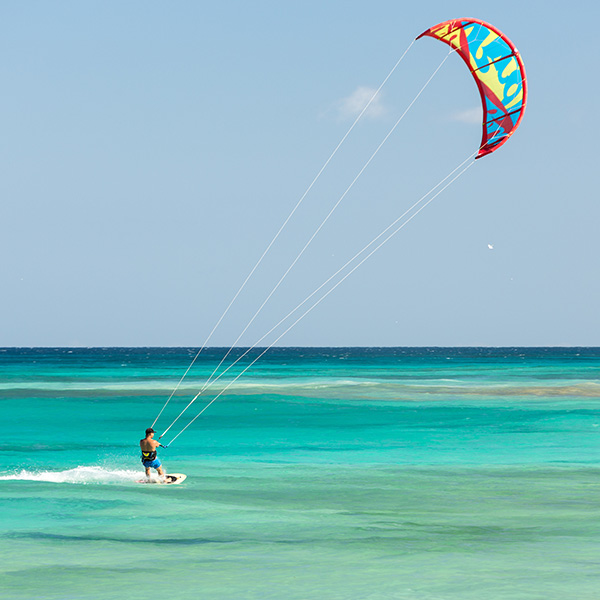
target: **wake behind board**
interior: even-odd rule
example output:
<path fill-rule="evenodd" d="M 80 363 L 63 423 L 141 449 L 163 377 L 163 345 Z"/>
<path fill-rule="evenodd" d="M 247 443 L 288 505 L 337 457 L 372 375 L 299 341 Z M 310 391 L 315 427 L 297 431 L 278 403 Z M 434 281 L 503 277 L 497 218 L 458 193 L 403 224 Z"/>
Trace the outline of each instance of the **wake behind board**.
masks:
<path fill-rule="evenodd" d="M 164 482 L 159 478 L 152 477 L 150 478 L 145 478 L 137 481 L 137 483 L 152 484 L 160 484 L 165 485 L 180 484 L 188 477 L 184 474 L 178 473 L 170 473 L 166 475 L 166 482 Z"/>

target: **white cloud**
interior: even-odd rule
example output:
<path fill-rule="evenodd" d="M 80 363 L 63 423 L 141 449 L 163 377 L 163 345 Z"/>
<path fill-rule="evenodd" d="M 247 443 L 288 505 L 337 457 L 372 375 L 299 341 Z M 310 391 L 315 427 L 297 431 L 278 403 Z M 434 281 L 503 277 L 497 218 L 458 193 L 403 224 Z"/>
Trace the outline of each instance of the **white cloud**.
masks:
<path fill-rule="evenodd" d="M 345 119 L 357 117 L 369 103 L 376 91 L 376 89 L 364 86 L 359 86 L 354 92 L 337 103 L 337 109 L 340 116 Z M 364 117 L 376 118 L 385 114 L 386 110 L 382 102 L 380 93 L 372 100 L 365 113 Z"/>
<path fill-rule="evenodd" d="M 481 107 L 476 107 L 457 112 L 452 115 L 452 120 L 455 121 L 471 124 L 481 124 L 483 120 L 483 115 Z"/>

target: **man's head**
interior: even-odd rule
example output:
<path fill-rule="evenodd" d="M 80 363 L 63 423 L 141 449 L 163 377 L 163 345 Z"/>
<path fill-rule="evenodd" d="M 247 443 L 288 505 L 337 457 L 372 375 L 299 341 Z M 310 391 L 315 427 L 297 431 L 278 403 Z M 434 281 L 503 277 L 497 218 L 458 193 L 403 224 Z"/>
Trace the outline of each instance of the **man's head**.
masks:
<path fill-rule="evenodd" d="M 147 428 L 145 432 L 146 433 L 146 437 L 151 437 L 155 432 L 155 430 L 154 429 L 150 427 L 151 428 Z"/>

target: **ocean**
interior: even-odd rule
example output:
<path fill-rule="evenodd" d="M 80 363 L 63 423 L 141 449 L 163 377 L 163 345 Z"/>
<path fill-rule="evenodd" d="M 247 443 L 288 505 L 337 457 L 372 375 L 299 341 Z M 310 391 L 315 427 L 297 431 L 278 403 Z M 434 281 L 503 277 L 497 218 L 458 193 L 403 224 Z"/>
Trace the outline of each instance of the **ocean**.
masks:
<path fill-rule="evenodd" d="M 12 600 L 135 600 L 155 596 L 178 600 L 389 600 L 600 599 L 600 348 L 273 348 L 231 387 L 226 387 L 257 354 L 254 350 L 197 399 L 161 440 L 167 443 L 222 390 L 223 394 L 159 455 L 168 471 L 188 474 L 181 486 L 142 485 L 139 440 L 158 414 L 198 349 L 189 348 L 0 349 L 0 405 L 2 409 L 0 484 L 0 597 Z M 226 351 L 212 348 L 202 353 L 155 426 L 164 431 L 202 386 Z"/>

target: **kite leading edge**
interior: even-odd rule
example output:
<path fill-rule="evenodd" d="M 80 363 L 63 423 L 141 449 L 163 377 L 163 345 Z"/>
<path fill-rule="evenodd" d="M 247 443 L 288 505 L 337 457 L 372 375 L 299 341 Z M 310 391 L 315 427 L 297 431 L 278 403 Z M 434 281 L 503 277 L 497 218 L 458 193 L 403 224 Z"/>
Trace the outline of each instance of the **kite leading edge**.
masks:
<path fill-rule="evenodd" d="M 457 19 L 443 22 L 430 28 L 421 34 L 416 39 L 426 36 L 432 37 L 446 43 L 460 55 L 467 65 L 477 84 L 483 104 L 483 132 L 481 144 L 476 158 L 480 158 L 494 151 L 504 144 L 517 129 L 524 114 L 527 97 L 527 88 L 525 70 L 520 54 L 514 45 L 501 31 L 484 21 L 473 19 Z"/>

